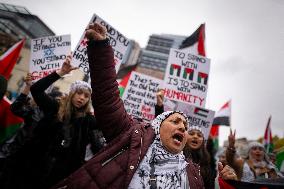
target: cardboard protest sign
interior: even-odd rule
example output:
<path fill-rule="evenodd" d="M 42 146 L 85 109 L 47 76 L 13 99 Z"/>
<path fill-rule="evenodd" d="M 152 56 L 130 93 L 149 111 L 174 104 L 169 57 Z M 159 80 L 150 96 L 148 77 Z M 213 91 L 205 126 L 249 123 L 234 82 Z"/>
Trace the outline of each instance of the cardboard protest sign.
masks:
<path fill-rule="evenodd" d="M 156 94 L 158 90 L 162 87 L 163 83 L 163 81 L 162 80 L 133 71 L 131 74 L 130 78 L 126 87 L 123 94 L 122 99 L 127 112 L 132 115 L 143 119 L 146 121 L 152 121 L 155 117 Z"/>
<path fill-rule="evenodd" d="M 113 27 L 101 18 L 95 14 L 94 14 L 90 21 L 88 25 L 92 23 L 98 23 L 106 27 L 107 31 L 107 37 L 109 38 L 110 44 L 113 48 L 114 52 L 114 57 L 116 65 L 115 67 L 117 72 L 123 60 L 125 54 L 127 50 L 130 45 L 130 41 L 119 32 Z M 87 53 L 87 41 L 88 41 L 85 37 L 85 32 L 84 32 L 79 41 L 73 53 L 73 57 L 72 62 L 73 65 L 79 67 L 79 69 L 88 75 L 89 73 L 89 69 Z"/>
<path fill-rule="evenodd" d="M 172 100 L 179 101 L 195 105 L 201 107 L 205 106 L 208 84 L 210 65 L 210 60 L 205 57 L 200 56 L 191 54 L 183 50 L 171 49 L 168 61 L 167 69 L 166 69 L 164 81 L 165 81 L 165 97 Z"/>
<path fill-rule="evenodd" d="M 199 107 L 185 103 L 177 101 L 173 101 L 171 100 L 165 99 L 164 104 L 164 109 L 165 111 L 176 110 L 182 111 L 184 113 L 188 116 L 189 124 L 189 126 L 193 126 L 200 127 L 204 134 L 205 141 L 206 140 L 207 140 L 209 136 L 210 130 L 214 119 L 215 111 Z"/>
<path fill-rule="evenodd" d="M 31 40 L 31 55 L 29 67 L 29 71 L 32 75 L 32 79 L 36 81 L 48 75 L 54 71 L 61 68 L 62 65 L 64 61 L 71 52 L 71 39 L 70 35 L 64 35 L 60 36 L 51 36 L 34 39 Z"/>

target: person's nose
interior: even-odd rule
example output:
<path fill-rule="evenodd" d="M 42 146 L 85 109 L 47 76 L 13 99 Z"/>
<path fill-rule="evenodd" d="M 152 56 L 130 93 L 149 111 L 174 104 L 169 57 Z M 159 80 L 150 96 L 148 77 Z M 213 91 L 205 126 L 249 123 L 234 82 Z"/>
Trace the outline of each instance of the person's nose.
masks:
<path fill-rule="evenodd" d="M 80 100 L 84 100 L 84 94 L 80 94 L 79 97 Z"/>
<path fill-rule="evenodd" d="M 186 131 L 185 127 L 183 123 L 180 123 L 179 126 L 178 130 L 183 133 Z"/>

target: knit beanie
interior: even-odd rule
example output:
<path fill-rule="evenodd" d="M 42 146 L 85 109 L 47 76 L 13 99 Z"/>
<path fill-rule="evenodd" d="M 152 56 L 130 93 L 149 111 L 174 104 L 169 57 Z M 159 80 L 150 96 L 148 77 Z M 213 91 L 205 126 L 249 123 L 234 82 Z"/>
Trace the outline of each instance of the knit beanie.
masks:
<path fill-rule="evenodd" d="M 182 115 L 185 119 L 188 125 L 188 121 L 189 123 L 187 116 L 183 112 L 177 111 L 166 111 L 159 115 L 152 121 L 151 125 L 155 132 L 156 138 L 156 139 L 160 140 L 160 127 L 163 121 L 169 117 L 171 115 L 175 113 L 178 113 Z"/>
<path fill-rule="evenodd" d="M 248 146 L 248 152 L 250 152 L 251 148 L 256 147 L 261 147 L 263 150 L 263 152 L 265 148 L 264 148 L 263 144 L 259 143 L 260 142 L 252 141 L 254 142 L 250 142 Z"/>
<path fill-rule="evenodd" d="M 69 92 L 72 93 L 70 92 L 74 92 L 80 89 L 83 89 L 91 91 L 89 92 L 92 93 L 92 89 L 90 85 L 91 84 L 86 83 L 88 82 L 78 80 L 76 81 L 71 84 Z"/>
<path fill-rule="evenodd" d="M 188 129 L 188 132 L 193 130 L 197 130 L 201 132 L 203 136 L 204 139 L 204 132 L 201 128 L 200 126 L 190 125 Z"/>

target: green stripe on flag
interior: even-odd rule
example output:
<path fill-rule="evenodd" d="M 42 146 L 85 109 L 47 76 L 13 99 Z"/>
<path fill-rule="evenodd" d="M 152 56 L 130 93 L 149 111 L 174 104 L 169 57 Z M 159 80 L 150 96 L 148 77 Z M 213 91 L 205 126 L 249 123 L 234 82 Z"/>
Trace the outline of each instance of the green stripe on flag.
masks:
<path fill-rule="evenodd" d="M 22 123 L 18 123 L 10 125 L 9 126 L 5 128 L 1 128 L 0 131 L 0 143 L 1 143 L 15 134 L 16 132 L 20 127 Z"/>
<path fill-rule="evenodd" d="M 213 141 L 213 146 L 216 151 L 219 149 L 219 138 L 217 137 L 212 139 Z"/>
<path fill-rule="evenodd" d="M 120 96 L 121 98 L 123 94 L 125 89 L 124 87 L 119 87 Z"/>
<path fill-rule="evenodd" d="M 276 154 L 276 165 L 277 167 L 280 171 L 284 171 L 284 150 L 279 152 Z M 281 169 L 282 167 L 282 170 Z"/>

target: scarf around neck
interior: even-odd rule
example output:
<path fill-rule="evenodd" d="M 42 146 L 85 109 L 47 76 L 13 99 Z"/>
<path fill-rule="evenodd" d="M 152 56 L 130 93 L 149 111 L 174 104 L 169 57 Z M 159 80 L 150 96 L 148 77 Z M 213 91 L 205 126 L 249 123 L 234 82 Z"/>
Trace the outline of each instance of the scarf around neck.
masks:
<path fill-rule="evenodd" d="M 156 181 L 157 188 L 170 189 L 170 188 L 181 189 L 189 189 L 189 184 L 186 171 L 186 168 L 188 164 L 185 160 L 185 158 L 182 152 L 177 154 L 173 154 L 167 151 L 163 146 L 160 139 L 160 133 L 159 133 L 161 122 L 174 113 L 179 113 L 183 115 L 183 113 L 179 112 L 168 111 L 161 114 L 154 119 L 151 125 L 155 132 L 155 138 L 153 142 L 149 148 L 146 154 L 135 173 L 128 188 L 131 189 L 150 189 L 150 176 L 151 168 L 150 164 L 154 162 L 154 167 L 155 171 L 154 174 L 157 180 Z"/>

